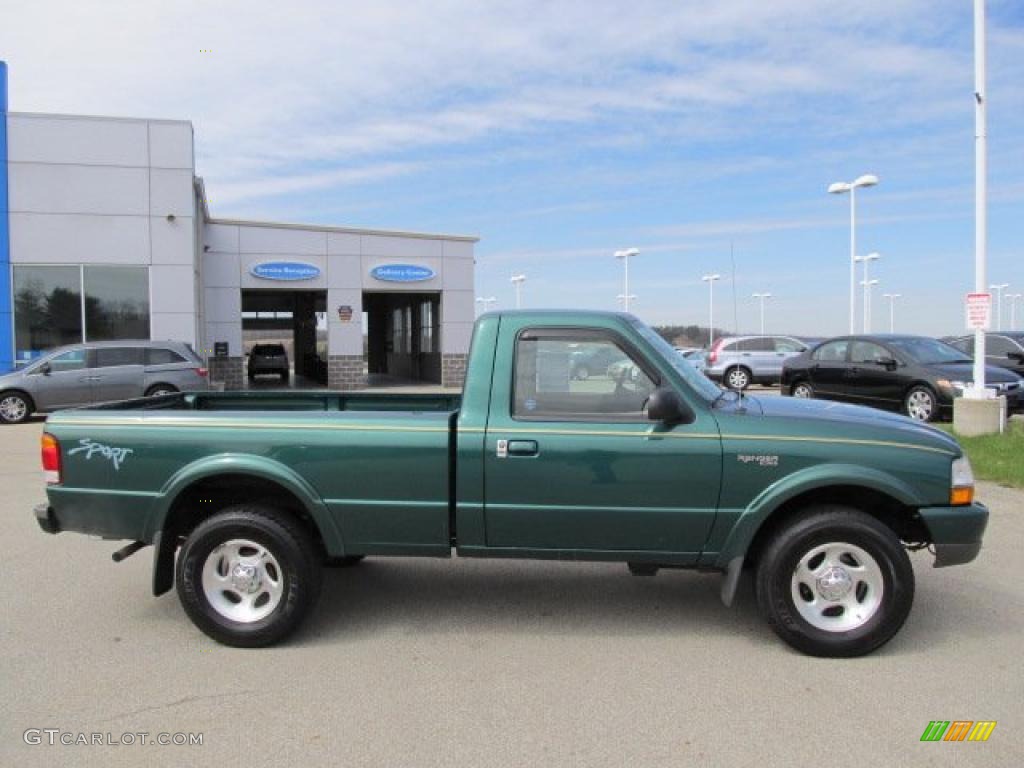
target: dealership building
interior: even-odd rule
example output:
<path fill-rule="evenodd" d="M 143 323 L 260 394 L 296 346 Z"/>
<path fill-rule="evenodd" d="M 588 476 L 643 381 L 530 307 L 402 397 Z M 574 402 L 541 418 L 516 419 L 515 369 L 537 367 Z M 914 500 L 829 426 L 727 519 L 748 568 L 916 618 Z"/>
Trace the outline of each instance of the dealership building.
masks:
<path fill-rule="evenodd" d="M 414 381 L 459 387 L 463 379 L 474 317 L 474 237 L 219 219 L 210 215 L 202 179 L 196 176 L 191 122 L 7 112 L 6 67 L 0 63 L 0 372 L 22 365 L 55 346 L 86 341 L 138 338 L 188 342 L 207 360 L 211 377 L 231 389 L 245 385 L 245 353 L 258 339 L 285 338 L 297 379 L 338 389 L 362 388 L 369 383 Z"/>

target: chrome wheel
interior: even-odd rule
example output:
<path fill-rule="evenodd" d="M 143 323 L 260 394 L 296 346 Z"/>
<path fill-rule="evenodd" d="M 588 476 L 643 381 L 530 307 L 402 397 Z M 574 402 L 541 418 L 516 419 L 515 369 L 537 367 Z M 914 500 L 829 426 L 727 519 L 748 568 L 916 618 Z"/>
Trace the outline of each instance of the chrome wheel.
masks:
<path fill-rule="evenodd" d="M 813 398 L 813 389 L 806 383 L 802 382 L 793 387 L 792 396 L 796 398 Z"/>
<path fill-rule="evenodd" d="M 3 421 L 11 423 L 17 423 L 22 421 L 28 417 L 28 405 L 24 398 L 18 395 L 7 395 L 0 400 L 0 417 Z"/>
<path fill-rule="evenodd" d="M 730 388 L 736 390 L 742 390 L 748 388 L 750 381 L 750 376 L 743 368 L 735 368 L 730 370 L 727 376 L 727 383 Z"/>
<path fill-rule="evenodd" d="M 791 578 L 791 598 L 798 612 L 812 627 L 829 632 L 846 632 L 861 627 L 875 615 L 882 603 L 884 592 L 884 578 L 878 562 L 862 548 L 849 543 L 833 542 L 814 547 L 800 558 Z"/>
<path fill-rule="evenodd" d="M 153 397 L 157 397 L 167 395 L 176 392 L 176 390 L 170 388 L 164 387 L 160 387 L 155 389 L 148 393 L 148 396 Z"/>
<path fill-rule="evenodd" d="M 935 400 L 932 394 L 924 389 L 915 389 L 908 394 L 906 402 L 906 409 L 907 415 L 916 420 L 926 421 L 930 421 L 934 414 L 935 410 Z"/>
<path fill-rule="evenodd" d="M 211 551 L 204 562 L 201 579 L 204 595 L 210 606 L 223 617 L 239 623 L 254 623 L 270 615 L 279 604 L 284 591 L 283 572 L 276 558 L 264 545 L 245 539 L 233 539 L 220 544 Z"/>

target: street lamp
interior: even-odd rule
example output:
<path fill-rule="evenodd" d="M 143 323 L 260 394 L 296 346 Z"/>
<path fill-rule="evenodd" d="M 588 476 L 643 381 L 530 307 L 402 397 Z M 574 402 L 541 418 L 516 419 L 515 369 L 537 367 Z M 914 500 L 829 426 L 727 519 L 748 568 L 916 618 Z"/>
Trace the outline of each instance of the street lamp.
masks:
<path fill-rule="evenodd" d="M 482 305 L 484 313 L 489 312 L 490 306 L 496 302 L 497 298 L 492 296 L 490 297 L 478 297 L 475 299 L 476 303 Z"/>
<path fill-rule="evenodd" d="M 874 286 L 880 284 L 878 279 L 860 281 L 864 291 L 865 305 L 865 312 L 864 333 L 867 334 L 871 332 L 870 324 L 871 304 L 871 290 Z"/>
<path fill-rule="evenodd" d="M 510 282 L 514 285 L 516 298 L 516 308 L 521 309 L 521 291 L 522 283 L 526 280 L 526 276 L 523 274 L 517 274 L 519 275 L 514 275 L 510 278 Z"/>
<path fill-rule="evenodd" d="M 721 279 L 720 274 L 709 274 L 701 276 L 702 281 L 707 282 L 709 286 L 709 349 L 712 345 L 714 339 L 713 334 L 713 287 L 715 282 Z"/>
<path fill-rule="evenodd" d="M 1002 329 L 1002 313 L 1001 309 L 1003 290 L 1009 287 L 1009 283 L 1003 283 L 1001 284 L 994 284 L 990 285 L 990 290 L 996 291 L 997 300 L 996 305 L 996 330 L 1001 331 Z"/>
<path fill-rule="evenodd" d="M 902 294 L 898 293 L 885 293 L 882 297 L 889 299 L 890 307 L 890 325 L 889 332 L 894 334 L 894 312 L 895 300 L 902 297 Z"/>
<path fill-rule="evenodd" d="M 765 336 L 765 300 L 772 297 L 772 293 L 760 293 L 754 292 L 752 298 L 760 299 L 760 335 Z"/>
<path fill-rule="evenodd" d="M 627 295 L 623 294 L 620 294 L 616 296 L 618 304 L 624 304 L 628 306 L 629 301 L 635 300 L 638 297 L 634 294 Z"/>
<path fill-rule="evenodd" d="M 849 334 L 855 333 L 855 266 L 854 262 L 856 253 L 856 198 L 855 193 L 857 188 L 873 186 L 879 183 L 878 177 L 871 174 L 865 174 L 850 182 L 838 182 L 831 184 L 828 188 L 828 193 L 837 194 L 850 193 L 850 276 L 849 317 Z"/>
<path fill-rule="evenodd" d="M 622 250 L 618 250 L 614 252 L 614 258 L 622 260 L 624 268 L 624 286 L 622 294 L 625 312 L 629 312 L 629 302 L 632 297 L 629 292 L 629 278 L 628 263 L 630 258 L 638 255 L 640 251 L 636 248 L 629 248 Z"/>
<path fill-rule="evenodd" d="M 869 278 L 869 265 L 871 261 L 875 261 L 880 259 L 881 255 L 876 252 L 871 253 L 863 256 L 855 256 L 854 261 L 863 263 L 864 267 L 863 272 L 863 279 L 862 283 L 865 287 L 863 299 L 863 332 L 867 334 L 870 330 L 870 322 L 869 317 L 871 309 L 869 292 L 867 287 Z"/>
<path fill-rule="evenodd" d="M 1007 298 L 1010 302 L 1010 330 L 1013 331 L 1017 330 L 1016 325 L 1016 301 L 1024 298 L 1024 294 L 1020 293 L 1015 293 L 1013 294 L 1006 294 L 1005 298 Z"/>

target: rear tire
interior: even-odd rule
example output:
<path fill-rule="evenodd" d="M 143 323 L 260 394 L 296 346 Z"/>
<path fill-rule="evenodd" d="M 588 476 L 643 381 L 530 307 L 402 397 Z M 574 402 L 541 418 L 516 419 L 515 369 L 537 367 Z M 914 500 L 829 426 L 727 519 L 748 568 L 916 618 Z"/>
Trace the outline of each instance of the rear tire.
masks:
<path fill-rule="evenodd" d="M 811 385 L 806 381 L 798 381 L 791 386 L 791 396 L 796 398 L 807 399 L 814 399 L 814 391 Z"/>
<path fill-rule="evenodd" d="M 314 605 L 319 595 L 322 578 L 322 557 L 306 529 L 285 512 L 259 504 L 241 504 L 227 508 L 200 524 L 187 538 L 178 556 L 176 577 L 178 594 L 186 614 L 200 630 L 220 643 L 237 647 L 262 647 L 278 642 L 297 628 Z"/>
<path fill-rule="evenodd" d="M 34 410 L 34 404 L 28 395 L 17 391 L 9 391 L 0 394 L 0 422 L 11 424 L 23 423 L 30 417 Z"/>
<path fill-rule="evenodd" d="M 736 366 L 726 371 L 723 377 L 728 388 L 737 391 L 742 391 L 746 389 L 750 386 L 752 377 L 750 371 L 740 366 Z"/>
<path fill-rule="evenodd" d="M 757 600 L 760 610 L 776 634 L 795 649 L 810 655 L 828 657 L 852 657 L 870 653 L 891 639 L 902 626 L 912 607 L 915 583 L 911 561 L 897 536 L 885 524 L 859 510 L 835 504 L 812 507 L 777 531 L 759 559 L 755 580 Z"/>
<path fill-rule="evenodd" d="M 154 397 L 169 394 L 176 393 L 179 391 L 175 386 L 164 384 L 157 384 L 148 389 L 145 394 L 146 397 Z"/>

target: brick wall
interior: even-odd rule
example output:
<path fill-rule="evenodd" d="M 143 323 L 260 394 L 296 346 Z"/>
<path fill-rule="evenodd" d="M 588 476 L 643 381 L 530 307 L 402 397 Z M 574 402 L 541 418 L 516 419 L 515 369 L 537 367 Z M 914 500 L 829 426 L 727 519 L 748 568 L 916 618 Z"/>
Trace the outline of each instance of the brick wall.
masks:
<path fill-rule="evenodd" d="M 208 362 L 209 373 L 211 382 L 223 382 L 225 390 L 238 389 L 243 388 L 244 368 L 244 357 L 209 357 Z"/>
<path fill-rule="evenodd" d="M 442 365 L 442 386 L 447 387 L 462 388 L 466 375 L 467 355 L 463 354 L 444 354 L 441 361 Z"/>
<path fill-rule="evenodd" d="M 361 389 L 367 387 L 367 377 L 365 371 L 365 359 L 360 355 L 333 355 L 328 357 L 328 388 L 335 390 L 348 390 Z"/>

